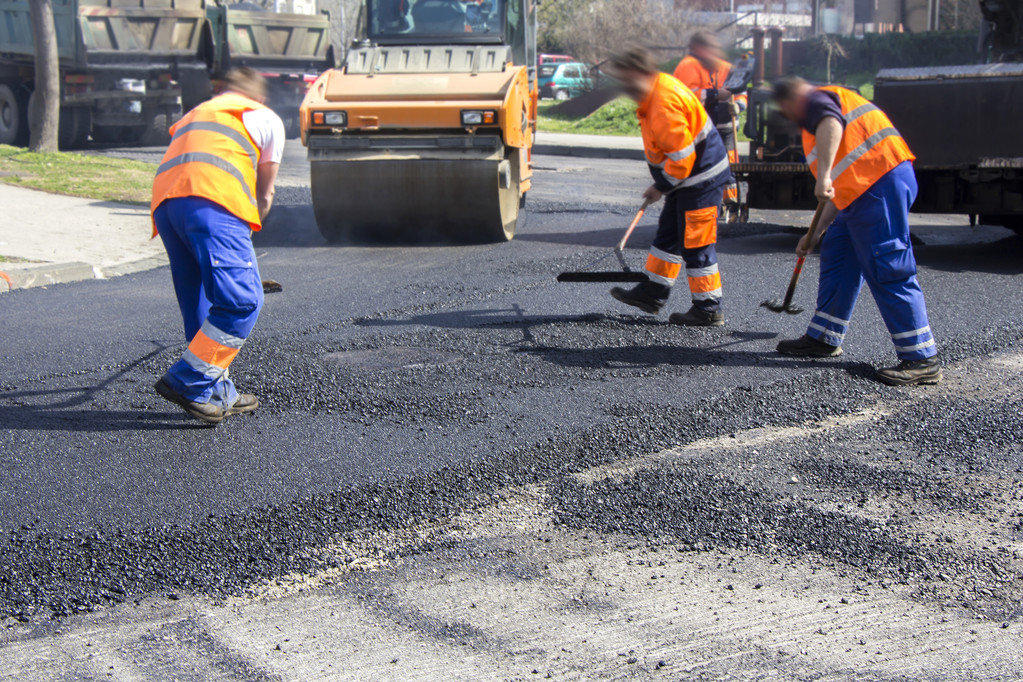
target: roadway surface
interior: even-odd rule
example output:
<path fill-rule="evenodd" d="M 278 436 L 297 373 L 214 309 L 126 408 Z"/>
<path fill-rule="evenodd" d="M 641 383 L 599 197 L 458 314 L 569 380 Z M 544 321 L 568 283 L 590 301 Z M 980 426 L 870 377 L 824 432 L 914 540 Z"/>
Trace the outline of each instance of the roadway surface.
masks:
<path fill-rule="evenodd" d="M 894 361 L 890 343 L 870 296 L 862 297 L 842 359 L 816 362 L 779 358 L 772 350 L 779 339 L 801 334 L 809 317 L 776 316 L 757 305 L 784 292 L 793 263 L 792 248 L 809 215 L 754 211 L 750 225 L 723 228 L 719 247 L 728 324 L 723 330 L 686 330 L 622 307 L 598 284 L 557 284 L 557 272 L 582 266 L 612 248 L 648 180 L 642 163 L 539 157 L 527 224 L 511 244 L 475 246 L 330 246 L 319 237 L 308 204 L 307 170 L 300 146 L 292 144 L 283 167 L 275 208 L 255 242 L 262 274 L 283 283 L 284 292 L 269 295 L 254 333 L 231 369 L 237 385 L 260 396 L 262 409 L 214 428 L 201 427 L 158 397 L 150 386 L 185 347 L 167 268 L 109 280 L 13 292 L 0 300 L 0 615 L 10 627 L 0 649 L 14 673 L 46 657 L 52 679 L 94 679 L 83 650 L 44 655 L 68 628 L 118 630 L 109 669 L 169 665 L 148 679 L 313 679 L 433 677 L 512 679 L 536 677 L 679 677 L 683 658 L 707 659 L 710 678 L 776 670 L 793 677 L 867 671 L 869 678 L 941 674 L 998 678 L 1019 663 L 1021 561 L 1019 346 L 1023 334 L 1022 241 L 1001 228 L 970 228 L 958 217 L 915 217 L 921 278 L 950 382 L 942 389 L 893 390 L 870 381 L 871 366 Z M 689 590 L 700 574 L 726 614 L 734 581 L 748 590 L 743 628 L 790 608 L 775 634 L 797 621 L 832 630 L 799 609 L 835 585 L 879 601 L 875 620 L 848 614 L 865 632 L 911 611 L 898 655 L 853 658 L 842 641 L 823 652 L 777 634 L 777 645 L 757 644 L 768 630 L 724 637 L 718 614 L 699 616 L 705 600 Z M 316 634 L 316 623 L 343 608 L 364 615 L 334 625 L 339 642 L 301 664 L 267 659 L 252 623 L 280 617 Z M 641 633 L 616 630 L 619 590 L 647 616 L 692 600 L 692 616 Z M 152 629 L 187 621 L 197 644 L 153 654 Z M 562 598 L 566 620 L 514 621 L 507 603 L 543 604 Z M 208 608 L 228 598 L 250 634 L 225 643 L 228 618 L 212 626 Z M 639 268 L 657 219 L 654 210 L 633 237 L 626 257 Z M 608 645 L 572 655 L 586 635 L 553 647 L 568 621 Z M 295 604 L 294 582 L 309 581 L 332 596 L 314 606 Z M 906 664 L 913 629 L 932 634 L 931 657 Z M 657 549 L 671 553 L 675 591 L 657 586 Z M 756 593 L 752 586 L 785 575 L 808 591 Z M 812 310 L 817 263 L 810 262 L 796 301 Z M 325 667 L 329 657 L 349 646 L 354 668 L 343 674 Z M 585 569 L 602 574 L 599 595 L 572 583 Z M 208 615 L 197 625 L 173 609 L 181 598 Z M 416 606 L 375 603 L 400 585 Z M 175 662 L 185 649 L 197 660 L 191 678 Z M 976 618 L 995 624 L 973 639 L 967 633 Z M 158 615 L 139 625 L 138 600 Z M 144 150 L 118 153 L 158 161 L 159 151 Z M 973 663 L 949 671 L 966 646 Z M 685 650 L 698 631 L 709 650 Z M 720 662 L 734 655 L 748 667 L 737 671 Z M 78 616 L 102 606 L 117 616 Z M 943 640 L 947 619 L 963 625 Z M 681 290 L 670 309 L 689 307 Z"/>

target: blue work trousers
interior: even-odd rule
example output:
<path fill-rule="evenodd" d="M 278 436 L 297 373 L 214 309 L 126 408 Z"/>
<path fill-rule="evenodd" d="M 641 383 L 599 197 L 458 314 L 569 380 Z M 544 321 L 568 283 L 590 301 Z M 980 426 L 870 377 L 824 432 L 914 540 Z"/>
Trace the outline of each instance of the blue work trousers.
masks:
<path fill-rule="evenodd" d="M 194 402 L 209 402 L 227 408 L 237 400 L 238 394 L 228 375 L 228 367 L 254 326 L 263 302 L 263 290 L 252 243 L 250 225 L 212 201 L 195 196 L 165 200 L 154 213 L 154 220 L 169 257 L 173 282 L 184 324 L 185 337 L 190 346 L 181 357 L 167 372 L 163 379 L 176 391 Z"/>
<path fill-rule="evenodd" d="M 924 297 L 916 275 L 917 270 L 909 233 L 908 213 L 917 193 L 917 185 L 911 162 L 906 161 L 883 176 L 861 196 L 839 213 L 822 241 L 820 257 L 820 275 L 817 308 L 807 331 L 808 336 L 838 347 L 844 340 L 863 282 L 867 282 L 894 343 L 898 357 L 903 360 L 920 360 L 936 355 L 937 349 L 929 324 Z"/>

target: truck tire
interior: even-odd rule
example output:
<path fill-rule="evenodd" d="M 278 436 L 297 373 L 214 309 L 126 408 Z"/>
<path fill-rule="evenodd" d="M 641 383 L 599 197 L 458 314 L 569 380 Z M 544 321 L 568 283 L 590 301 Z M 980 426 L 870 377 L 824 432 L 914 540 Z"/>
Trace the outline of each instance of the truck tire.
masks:
<path fill-rule="evenodd" d="M 27 144 L 29 139 L 28 116 L 28 104 L 29 94 L 18 84 L 0 83 L 0 144 L 23 146 Z"/>
<path fill-rule="evenodd" d="M 79 149 L 85 145 L 91 131 L 91 111 L 86 107 L 61 107 L 58 134 L 58 146 L 62 149 Z"/>
<path fill-rule="evenodd" d="M 169 130 L 171 123 L 171 116 L 165 113 L 157 113 L 147 118 L 147 121 L 138 138 L 138 142 L 144 146 L 165 146 L 169 144 L 170 140 L 170 135 Z"/>

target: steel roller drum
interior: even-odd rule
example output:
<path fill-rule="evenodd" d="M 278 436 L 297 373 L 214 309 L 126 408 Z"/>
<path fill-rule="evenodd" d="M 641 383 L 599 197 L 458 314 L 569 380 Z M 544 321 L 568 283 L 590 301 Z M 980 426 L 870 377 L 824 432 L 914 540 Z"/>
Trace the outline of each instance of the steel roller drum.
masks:
<path fill-rule="evenodd" d="M 426 241 L 493 242 L 510 240 L 514 236 L 520 205 L 518 174 L 512 161 L 495 156 L 491 158 L 366 158 L 343 160 L 311 160 L 311 185 L 313 208 L 320 232 L 330 242 L 421 242 Z"/>

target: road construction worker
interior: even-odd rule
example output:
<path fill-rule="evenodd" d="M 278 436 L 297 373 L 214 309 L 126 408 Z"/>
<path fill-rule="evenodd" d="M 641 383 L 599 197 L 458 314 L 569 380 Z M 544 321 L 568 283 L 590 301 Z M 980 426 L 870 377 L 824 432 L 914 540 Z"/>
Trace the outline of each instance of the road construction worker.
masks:
<path fill-rule="evenodd" d="M 665 304 L 684 265 L 693 303 L 689 312 L 671 314 L 669 322 L 687 326 L 722 326 L 724 322 L 721 303 L 722 289 L 716 250 L 718 208 L 722 189 L 732 178 L 726 151 L 720 136 L 696 96 L 673 76 L 660 72 L 652 55 L 643 48 L 635 48 L 615 56 L 610 60 L 610 69 L 626 94 L 638 103 L 637 112 L 645 148 L 645 153 L 654 182 L 642 195 L 651 202 L 667 197 L 646 263 L 648 280 L 631 289 L 615 287 L 610 293 L 617 300 L 656 315 Z"/>
<path fill-rule="evenodd" d="M 748 98 L 745 93 L 733 93 L 724 87 L 731 70 L 731 64 L 723 59 L 724 54 L 719 37 L 713 31 L 699 30 L 691 36 L 688 56 L 681 60 L 674 71 L 674 77 L 691 89 L 705 106 L 728 151 L 730 162 L 739 162 L 733 126 L 733 121 L 747 108 Z M 723 208 L 730 221 L 738 219 L 738 186 L 734 178 L 726 185 L 722 198 Z"/>
<path fill-rule="evenodd" d="M 172 139 L 155 176 L 151 206 L 154 228 L 164 243 L 169 258 L 173 282 L 184 324 L 188 349 L 154 386 L 159 394 L 202 421 L 217 424 L 227 416 L 255 410 L 259 404 L 255 395 L 238 393 L 227 371 L 253 328 L 263 302 L 263 291 L 251 238 L 270 209 L 285 139 L 285 128 L 280 118 L 264 105 L 267 89 L 264 78 L 245 66 L 226 73 L 224 93 L 197 106 L 171 128 Z"/>
<path fill-rule="evenodd" d="M 827 202 L 816 233 L 802 237 L 796 253 L 803 256 L 813 250 L 826 229 L 822 244 L 817 308 L 804 337 L 780 342 L 778 351 L 788 355 L 834 357 L 841 354 L 843 343 L 862 284 L 866 280 L 893 340 L 900 365 L 876 371 L 877 379 L 891 385 L 934 384 L 943 379 L 935 342 L 929 323 L 924 297 L 916 275 L 916 264 L 910 239 L 908 213 L 918 191 L 912 163 L 915 157 L 884 112 L 853 91 L 835 86 L 814 87 L 794 75 L 776 82 L 773 96 L 784 114 L 803 128 L 803 150 L 815 179 L 817 200 Z"/>

